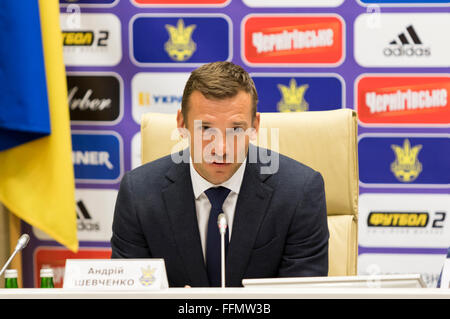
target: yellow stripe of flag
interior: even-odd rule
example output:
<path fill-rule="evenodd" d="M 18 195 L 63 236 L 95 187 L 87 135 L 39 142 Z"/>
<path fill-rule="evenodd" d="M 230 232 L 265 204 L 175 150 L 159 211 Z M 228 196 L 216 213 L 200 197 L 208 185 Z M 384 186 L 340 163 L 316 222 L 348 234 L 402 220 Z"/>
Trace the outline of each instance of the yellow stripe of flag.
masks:
<path fill-rule="evenodd" d="M 13 213 L 31 225 L 40 229 L 60 243 L 74 252 L 78 251 L 78 245 L 75 206 L 74 173 L 71 155 L 72 150 L 66 78 L 64 65 L 59 16 L 59 4 L 57 0 L 40 0 L 39 4 L 41 28 L 43 45 L 51 126 L 51 135 L 7 150 L 0 153 L 0 201 Z"/>

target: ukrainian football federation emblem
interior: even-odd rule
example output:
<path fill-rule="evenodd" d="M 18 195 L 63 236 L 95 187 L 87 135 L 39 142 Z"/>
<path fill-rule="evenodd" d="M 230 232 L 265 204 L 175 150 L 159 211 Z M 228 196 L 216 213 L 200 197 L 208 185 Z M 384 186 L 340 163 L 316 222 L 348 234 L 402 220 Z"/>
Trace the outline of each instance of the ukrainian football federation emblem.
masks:
<path fill-rule="evenodd" d="M 185 27 L 183 19 L 179 19 L 176 26 L 171 25 L 167 24 L 165 26 L 169 34 L 169 40 L 164 44 L 165 50 L 172 59 L 179 62 L 188 60 L 193 54 L 196 50 L 196 43 L 192 41 L 191 37 L 196 25 L 190 25 Z"/>
<path fill-rule="evenodd" d="M 140 283 L 144 286 L 149 286 L 153 284 L 156 279 L 156 278 L 154 274 L 156 270 L 156 268 L 151 268 L 153 267 L 149 266 L 146 268 L 141 268 L 142 272 L 142 275 L 139 279 Z"/>
<path fill-rule="evenodd" d="M 278 112 L 294 112 L 307 111 L 309 104 L 304 100 L 304 95 L 309 86 L 307 83 L 298 87 L 296 81 L 293 77 L 290 82 L 289 86 L 281 85 L 283 84 L 278 84 L 278 87 L 282 95 L 282 100 L 277 104 Z"/>
<path fill-rule="evenodd" d="M 418 154 L 422 147 L 422 145 L 417 145 L 411 148 L 409 140 L 405 138 L 404 142 L 403 147 L 396 145 L 390 145 L 396 156 L 395 161 L 391 165 L 391 170 L 398 180 L 402 182 L 411 182 L 415 180 L 422 171 L 422 164 L 418 160 Z"/>

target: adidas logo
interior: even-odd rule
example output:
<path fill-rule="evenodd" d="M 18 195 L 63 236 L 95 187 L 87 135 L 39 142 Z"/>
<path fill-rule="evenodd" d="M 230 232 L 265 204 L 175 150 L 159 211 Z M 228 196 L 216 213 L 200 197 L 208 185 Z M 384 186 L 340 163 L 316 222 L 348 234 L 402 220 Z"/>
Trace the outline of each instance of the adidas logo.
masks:
<path fill-rule="evenodd" d="M 383 49 L 383 54 L 388 57 L 425 57 L 431 55 L 431 51 L 429 47 L 425 47 L 413 26 L 409 25 L 406 29 L 406 31 L 399 34 L 397 38 L 392 40 L 389 44 L 389 46 Z"/>
<path fill-rule="evenodd" d="M 76 213 L 77 219 L 77 225 L 78 231 L 89 231 L 87 232 L 96 231 L 94 232 L 100 231 L 100 228 L 99 223 L 92 222 L 92 218 L 83 202 L 81 200 L 77 202 L 77 209 Z"/>
<path fill-rule="evenodd" d="M 422 43 L 415 30 L 413 26 L 411 25 L 406 28 L 407 32 L 414 44 L 422 44 Z M 402 33 L 398 35 L 398 37 L 401 43 L 401 45 L 410 44 L 410 42 L 406 36 L 405 33 Z M 397 42 L 398 41 L 394 39 L 394 40 L 389 43 L 391 44 L 400 44 Z"/>

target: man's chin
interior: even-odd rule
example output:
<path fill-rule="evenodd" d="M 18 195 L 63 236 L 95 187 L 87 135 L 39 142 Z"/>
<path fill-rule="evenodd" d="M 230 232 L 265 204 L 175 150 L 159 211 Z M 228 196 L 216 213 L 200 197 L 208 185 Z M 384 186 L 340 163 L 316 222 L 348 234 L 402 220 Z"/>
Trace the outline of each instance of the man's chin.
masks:
<path fill-rule="evenodd" d="M 208 176 L 207 180 L 212 183 L 215 184 L 219 184 L 224 182 L 228 180 L 232 175 L 232 163 L 209 163 L 211 164 L 207 164 L 208 168 Z"/>

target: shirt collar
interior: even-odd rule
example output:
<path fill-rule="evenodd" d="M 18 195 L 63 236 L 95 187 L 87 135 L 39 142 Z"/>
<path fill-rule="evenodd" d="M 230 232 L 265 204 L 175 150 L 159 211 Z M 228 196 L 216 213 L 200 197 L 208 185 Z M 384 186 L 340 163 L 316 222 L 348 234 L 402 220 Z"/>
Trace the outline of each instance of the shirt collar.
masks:
<path fill-rule="evenodd" d="M 238 169 L 233 175 L 233 176 L 226 181 L 220 184 L 216 185 L 211 183 L 205 179 L 197 172 L 192 163 L 191 159 L 189 163 L 190 167 L 190 173 L 195 199 L 197 199 L 203 192 L 212 187 L 216 187 L 221 186 L 225 187 L 229 189 L 234 193 L 239 194 L 240 189 L 242 182 L 245 170 L 246 164 L 247 159 L 245 159 Z"/>

